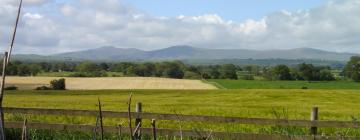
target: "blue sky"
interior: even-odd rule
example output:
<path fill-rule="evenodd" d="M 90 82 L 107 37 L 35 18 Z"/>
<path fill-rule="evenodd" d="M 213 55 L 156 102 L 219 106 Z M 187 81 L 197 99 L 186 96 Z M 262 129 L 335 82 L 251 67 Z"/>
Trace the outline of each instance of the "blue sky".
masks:
<path fill-rule="evenodd" d="M 309 9 L 325 4 L 328 0 L 123 0 L 125 4 L 131 5 L 137 8 L 153 15 L 160 16 L 172 16 L 185 15 L 189 16 L 209 14 L 217 14 L 226 20 L 241 21 L 248 19 L 260 19 L 269 14 L 273 12 L 282 11 L 280 10 L 296 11 L 300 9 L 305 10 Z"/>
<path fill-rule="evenodd" d="M 28 53 L 45 54 L 84 50 L 107 46 L 113 46 L 121 48 L 135 48 L 145 50 L 153 50 L 178 45 L 188 45 L 201 48 L 216 49 L 245 49 L 258 50 L 303 48 L 303 47 L 340 52 L 355 52 L 360 53 L 360 0 L 354 0 L 231 0 L 97 0 L 26 0 L 24 7 L 16 41 L 15 53 Z M 17 9 L 17 0 L 0 0 L 0 48 L 5 49 L 9 43 Z"/>

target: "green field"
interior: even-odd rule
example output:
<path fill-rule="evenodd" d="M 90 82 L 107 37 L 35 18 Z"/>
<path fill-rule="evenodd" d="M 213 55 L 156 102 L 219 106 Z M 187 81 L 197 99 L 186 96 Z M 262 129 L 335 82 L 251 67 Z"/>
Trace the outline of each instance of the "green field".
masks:
<path fill-rule="evenodd" d="M 358 90 L 306 90 L 294 89 L 290 90 L 270 89 L 265 90 L 255 89 L 243 89 L 239 90 L 112 90 L 90 91 L 8 91 L 5 97 L 4 104 L 7 107 L 50 108 L 73 109 L 86 109 L 97 110 L 96 106 L 98 97 L 103 101 L 103 110 L 126 111 L 126 103 L 130 93 L 134 94 L 134 99 L 133 107 L 136 102 L 143 102 L 143 112 L 166 113 L 170 113 L 202 115 L 231 116 L 244 117 L 269 118 L 309 119 L 310 111 L 313 106 L 318 106 L 320 110 L 319 120 L 350 120 L 360 117 L 360 98 Z M 184 129 L 192 129 L 196 128 L 200 129 L 220 131 L 239 132 L 274 133 L 290 133 L 273 131 L 274 128 L 269 126 L 262 127 L 249 125 L 198 123 L 184 123 Z M 38 122 L 95 124 L 95 117 L 42 116 L 28 116 L 26 117 L 32 122 Z M 178 128 L 179 124 L 177 122 L 165 121 L 159 121 L 159 128 Z M 105 125 L 115 125 L 121 122 L 127 123 L 127 120 L 114 118 L 105 118 Z M 328 129 L 320 130 L 327 134 L 334 134 L 340 132 L 352 134 L 348 130 Z M 24 116 L 18 115 L 7 115 L 5 119 L 15 121 L 21 121 Z M 296 129 L 296 134 L 307 134 L 308 129 Z M 145 122 L 143 125 L 149 127 L 150 122 Z M 354 134 L 360 134 L 358 130 Z"/>
<path fill-rule="evenodd" d="M 84 91 L 7 91 L 4 101 L 4 106 L 9 107 L 23 107 L 46 108 L 81 109 L 97 109 L 96 105 L 98 97 L 103 101 L 105 110 L 126 111 L 126 103 L 130 93 L 134 94 L 133 102 L 143 102 L 145 112 L 166 113 L 174 113 L 174 111 L 183 114 L 210 115 L 249 117 L 264 117 L 271 118 L 273 109 L 278 110 L 287 109 L 291 118 L 296 119 L 296 118 L 305 119 L 309 118 L 310 108 L 317 105 L 320 109 L 321 114 L 320 118 L 325 120 L 332 119 L 340 119 L 344 120 L 349 119 L 353 116 L 360 116 L 360 110 L 359 106 L 360 94 L 359 90 L 298 90 L 294 89 L 290 90 L 270 89 L 266 90 L 256 89 L 245 89 L 241 90 L 106 90 Z"/>
<path fill-rule="evenodd" d="M 209 80 L 209 82 L 213 83 L 217 83 L 218 87 L 222 88 L 231 89 L 301 89 L 305 87 L 309 89 L 360 89 L 360 83 L 358 83 L 350 81 L 338 81 L 318 82 L 298 81 L 276 81 L 256 80 Z"/>

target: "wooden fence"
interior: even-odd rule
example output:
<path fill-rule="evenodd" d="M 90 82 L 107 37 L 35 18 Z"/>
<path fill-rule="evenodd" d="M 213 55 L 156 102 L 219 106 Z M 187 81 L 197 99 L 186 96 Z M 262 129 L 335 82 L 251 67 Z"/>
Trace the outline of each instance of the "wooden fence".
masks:
<path fill-rule="evenodd" d="M 317 127 L 328 128 L 360 128 L 360 122 L 352 121 L 321 121 L 317 120 L 317 108 L 313 108 L 311 115 L 311 120 L 294 120 L 276 119 L 254 118 L 228 117 L 209 116 L 187 115 L 148 113 L 141 112 L 141 109 L 136 112 L 131 112 L 132 118 L 144 119 L 153 120 L 151 119 L 162 120 L 170 120 L 194 122 L 228 123 L 260 125 L 283 126 L 296 126 L 309 128 L 309 135 L 304 136 L 282 135 L 256 134 L 237 133 L 219 132 L 212 132 L 188 130 L 182 130 L 182 134 L 180 134 L 180 130 L 170 129 L 156 129 L 158 135 L 167 136 L 181 136 L 197 137 L 210 135 L 215 138 L 228 139 L 272 140 L 285 139 L 303 140 L 306 139 L 327 140 L 348 139 L 360 139 L 359 137 L 341 137 L 333 136 L 329 137 L 317 135 Z M 15 113 L 39 115 L 57 115 L 80 116 L 97 116 L 100 111 L 90 110 L 76 110 L 54 109 L 21 108 L 4 108 L 4 113 Z M 89 125 L 56 124 L 40 123 L 34 123 L 28 122 L 27 127 L 31 129 L 41 129 L 64 130 L 91 131 L 97 126 Z M 102 111 L 102 117 L 123 118 L 128 118 L 128 112 Z M 23 124 L 22 122 L 6 122 L 5 128 L 22 128 Z M 118 132 L 118 126 L 104 126 L 104 132 Z M 146 134 L 152 134 L 152 128 L 141 128 L 141 133 Z M 129 129 L 123 126 L 123 132 L 128 133 Z"/>

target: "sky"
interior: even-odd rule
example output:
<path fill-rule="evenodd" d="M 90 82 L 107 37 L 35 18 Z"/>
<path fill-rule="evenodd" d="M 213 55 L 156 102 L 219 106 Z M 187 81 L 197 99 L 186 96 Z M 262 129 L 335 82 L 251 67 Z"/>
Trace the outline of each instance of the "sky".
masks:
<path fill-rule="evenodd" d="M 307 48 L 312 48 L 330 51 L 360 53 L 360 5 L 360 0 L 303 0 L 299 1 L 289 0 L 278 0 L 274 1 L 262 0 L 165 0 L 44 0 L 24 0 L 24 7 L 22 12 L 16 40 L 14 53 L 29 54 L 50 54 L 91 49 L 106 46 L 113 46 L 121 48 L 135 48 L 145 50 L 153 50 L 178 45 L 188 45 L 201 48 L 218 49 L 248 49 L 257 50 Z M 14 25 L 17 7 L 19 0 L 0 0 L 0 50 L 6 50 L 10 43 L 11 32 Z"/>

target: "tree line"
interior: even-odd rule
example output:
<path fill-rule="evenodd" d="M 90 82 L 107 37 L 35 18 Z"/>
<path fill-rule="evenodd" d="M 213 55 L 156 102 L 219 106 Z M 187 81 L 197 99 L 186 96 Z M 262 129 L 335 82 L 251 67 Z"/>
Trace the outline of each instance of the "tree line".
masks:
<path fill-rule="evenodd" d="M 7 74 L 11 75 L 26 76 L 35 76 L 40 73 L 45 72 L 73 72 L 68 76 L 75 77 L 93 77 L 116 76 L 130 76 L 153 77 L 161 77 L 183 79 L 241 79 L 252 80 L 256 77 L 261 77 L 268 80 L 295 80 L 318 81 L 329 81 L 336 80 L 331 68 L 327 66 L 315 66 L 311 64 L 302 63 L 296 66 L 279 65 L 273 66 L 264 66 L 250 65 L 241 67 L 233 64 L 211 65 L 189 65 L 185 64 L 181 61 L 155 62 L 128 62 L 106 63 L 97 63 L 88 61 L 82 62 L 50 62 L 28 63 L 18 61 L 14 61 L 9 64 L 7 71 Z M 351 58 L 340 74 L 341 75 L 349 79 L 360 82 L 360 57 L 355 56 Z M 122 75 L 110 74 L 109 76 L 109 72 L 113 72 L 122 73 Z"/>

